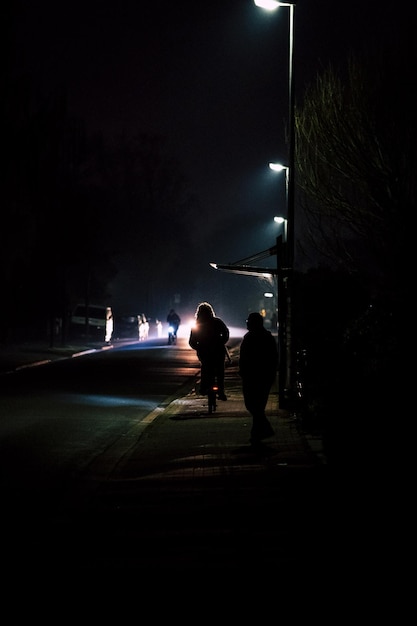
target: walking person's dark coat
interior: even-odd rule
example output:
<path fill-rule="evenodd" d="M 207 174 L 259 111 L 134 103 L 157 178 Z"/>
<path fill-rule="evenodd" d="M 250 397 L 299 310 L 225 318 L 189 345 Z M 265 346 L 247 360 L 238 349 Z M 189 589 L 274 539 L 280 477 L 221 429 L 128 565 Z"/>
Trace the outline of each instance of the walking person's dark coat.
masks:
<path fill-rule="evenodd" d="M 262 316 L 258 313 L 250 313 L 247 320 L 248 331 L 244 336 L 240 345 L 239 364 L 239 371 L 242 381 L 242 388 L 245 405 L 252 417 L 251 442 L 256 443 L 274 434 L 273 429 L 265 413 L 269 395 L 272 386 L 276 379 L 278 364 L 278 353 L 276 341 L 271 332 L 264 328 Z"/>

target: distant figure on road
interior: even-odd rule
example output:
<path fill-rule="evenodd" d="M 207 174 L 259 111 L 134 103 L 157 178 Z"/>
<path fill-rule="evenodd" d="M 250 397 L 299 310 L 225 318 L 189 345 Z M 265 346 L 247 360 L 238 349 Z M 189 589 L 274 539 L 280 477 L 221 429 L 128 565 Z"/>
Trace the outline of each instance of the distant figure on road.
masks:
<path fill-rule="evenodd" d="M 256 444 L 265 438 L 272 436 L 274 432 L 265 412 L 271 388 L 276 378 L 278 363 L 278 352 L 276 342 L 270 331 L 264 328 L 262 315 L 255 312 L 250 313 L 246 322 L 248 331 L 244 336 L 240 345 L 239 364 L 239 374 L 242 380 L 242 389 L 246 408 L 252 416 L 251 443 Z"/>
<path fill-rule="evenodd" d="M 189 340 L 190 347 L 196 350 L 197 356 L 201 364 L 201 382 L 200 393 L 205 396 L 208 392 L 210 384 L 216 383 L 218 389 L 218 398 L 224 401 L 228 400 L 225 394 L 224 385 L 225 359 L 226 353 L 226 344 L 229 339 L 229 330 L 226 325 L 220 318 L 216 317 L 212 306 L 207 302 L 203 302 L 198 305 L 195 315 L 196 324 L 191 330 Z"/>
<path fill-rule="evenodd" d="M 181 322 L 181 318 L 172 307 L 169 312 L 167 317 L 168 329 L 168 343 L 176 343 L 177 335 L 179 326 Z"/>
<path fill-rule="evenodd" d="M 143 312 L 143 314 L 139 316 L 139 339 L 140 341 L 144 341 L 148 339 L 149 333 L 149 323 L 145 314 Z"/>

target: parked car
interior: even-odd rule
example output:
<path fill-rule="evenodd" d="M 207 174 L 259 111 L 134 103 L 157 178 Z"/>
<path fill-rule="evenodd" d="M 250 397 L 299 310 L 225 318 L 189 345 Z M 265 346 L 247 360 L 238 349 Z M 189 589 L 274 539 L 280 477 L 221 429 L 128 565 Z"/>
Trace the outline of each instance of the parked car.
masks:
<path fill-rule="evenodd" d="M 137 314 L 124 314 L 115 316 L 114 325 L 113 338 L 116 340 L 125 340 L 129 339 L 134 340 L 140 340 L 140 320 L 141 316 Z"/>
<path fill-rule="evenodd" d="M 75 308 L 71 317 L 70 328 L 70 336 L 74 339 L 78 339 L 102 341 L 108 343 L 111 341 L 113 333 L 113 315 L 111 307 L 107 306 L 78 304 Z"/>

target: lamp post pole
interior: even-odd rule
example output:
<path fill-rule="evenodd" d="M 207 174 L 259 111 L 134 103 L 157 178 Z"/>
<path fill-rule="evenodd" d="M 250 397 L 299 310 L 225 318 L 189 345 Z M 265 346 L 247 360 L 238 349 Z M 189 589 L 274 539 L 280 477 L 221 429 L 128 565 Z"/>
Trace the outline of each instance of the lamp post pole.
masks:
<path fill-rule="evenodd" d="M 289 167 L 287 173 L 287 205 L 288 233 L 287 253 L 288 257 L 287 296 L 287 303 L 286 320 L 287 324 L 286 335 L 287 359 L 287 367 L 286 386 L 290 407 L 295 400 L 294 377 L 294 370 L 295 364 L 293 338 L 292 334 L 293 326 L 293 293 L 294 271 L 295 227 L 295 191 L 294 187 L 295 155 L 295 140 L 294 97 L 293 62 L 294 42 L 294 14 L 295 4 L 289 4 L 289 118 Z"/>
<path fill-rule="evenodd" d="M 285 393 L 280 398 L 280 408 L 287 408 L 291 406 L 294 394 L 294 353 L 292 332 L 293 324 L 293 312 L 292 308 L 293 296 L 294 266 L 295 232 L 295 186 L 294 182 L 295 146 L 295 122 L 294 113 L 295 109 L 294 92 L 294 74 L 293 70 L 294 42 L 295 3 L 288 2 L 280 2 L 276 0 L 254 0 L 255 4 L 259 7 L 272 11 L 280 7 L 289 7 L 289 47 L 288 58 L 289 62 L 288 73 L 288 88 L 289 108 L 288 131 L 288 165 L 286 169 L 287 225 L 287 236 L 284 255 L 286 269 L 282 287 L 285 291 L 285 334 L 286 358 Z M 277 244 L 277 255 L 279 250 Z"/>
<path fill-rule="evenodd" d="M 285 407 L 287 375 L 287 305 L 285 272 L 286 262 L 287 232 L 288 220 L 276 215 L 273 222 L 283 225 L 283 234 L 278 235 L 276 239 L 277 271 L 277 319 L 278 341 L 279 366 L 278 387 L 279 405 L 281 409 Z M 271 169 L 279 171 L 289 168 L 275 164 L 270 164 Z"/>
<path fill-rule="evenodd" d="M 279 235 L 276 240 L 277 270 L 277 316 L 278 338 L 279 372 L 278 370 L 278 395 L 280 408 L 285 408 L 287 369 L 286 328 L 286 308 L 285 287 L 283 267 L 285 255 L 285 244 L 282 235 Z"/>
<path fill-rule="evenodd" d="M 294 42 L 294 14 L 295 4 L 288 3 L 284 6 L 288 6 L 290 11 L 289 16 L 289 78 L 289 163 L 287 173 L 287 207 L 288 213 L 287 217 L 288 221 L 288 262 L 289 266 L 293 271 L 294 259 L 294 244 L 295 238 L 294 234 L 295 218 L 294 212 L 295 200 L 294 195 L 295 145 L 294 94 L 293 64 Z"/>

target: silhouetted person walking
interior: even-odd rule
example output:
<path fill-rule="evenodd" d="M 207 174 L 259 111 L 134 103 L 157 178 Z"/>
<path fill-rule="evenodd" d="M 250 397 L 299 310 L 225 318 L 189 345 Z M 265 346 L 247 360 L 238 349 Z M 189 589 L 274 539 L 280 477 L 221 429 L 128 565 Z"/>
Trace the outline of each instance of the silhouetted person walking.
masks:
<path fill-rule="evenodd" d="M 249 314 L 247 321 L 248 332 L 244 335 L 240 346 L 239 365 L 239 374 L 242 379 L 242 388 L 245 405 L 252 417 L 251 442 L 255 444 L 275 433 L 265 413 L 269 395 L 272 386 L 276 378 L 278 363 L 278 352 L 276 342 L 270 331 L 264 328 L 262 315 L 254 312 Z"/>
<path fill-rule="evenodd" d="M 198 358 L 201 364 L 201 384 L 200 393 L 205 396 L 208 392 L 210 384 L 216 383 L 218 390 L 218 398 L 221 400 L 227 400 L 224 390 L 224 376 L 225 366 L 226 344 L 229 339 L 229 330 L 226 325 L 220 318 L 216 317 L 212 306 L 207 302 L 203 302 L 198 305 L 195 316 L 196 320 L 196 324 L 192 329 L 190 333 L 189 342 L 190 347 L 196 350 Z"/>
<path fill-rule="evenodd" d="M 168 344 L 176 343 L 178 330 L 181 322 L 181 318 L 172 307 L 168 314 L 167 318 L 167 322 L 169 326 L 168 331 Z"/>

